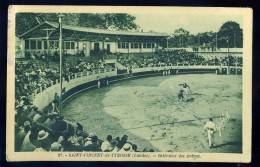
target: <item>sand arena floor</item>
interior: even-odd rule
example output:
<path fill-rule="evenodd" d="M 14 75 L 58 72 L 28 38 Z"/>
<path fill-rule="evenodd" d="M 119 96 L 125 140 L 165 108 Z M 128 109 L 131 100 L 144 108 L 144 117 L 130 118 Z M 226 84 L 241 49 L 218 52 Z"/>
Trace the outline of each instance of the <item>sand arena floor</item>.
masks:
<path fill-rule="evenodd" d="M 242 153 L 242 76 L 231 76 L 208 74 L 188 74 L 190 75 L 166 76 L 161 76 L 138 79 L 112 84 L 110 86 L 95 90 L 83 92 L 72 99 L 63 106 L 63 114 L 67 120 L 81 123 L 87 132 L 92 132 L 104 140 L 109 133 L 114 137 L 122 136 L 126 133 L 129 137 L 129 141 L 138 145 L 138 150 L 142 150 L 145 148 L 151 148 L 156 151 L 189 152 L 206 152 L 237 153 Z M 216 132 L 215 137 L 216 148 L 209 149 L 207 141 L 207 135 L 204 130 L 204 126 L 209 117 L 213 117 L 215 122 L 220 122 L 220 118 L 215 118 L 220 116 L 227 109 L 231 118 L 224 129 L 222 138 Z M 179 84 L 186 82 L 191 88 L 192 92 L 186 97 L 190 102 L 178 101 L 177 94 L 180 89 Z"/>

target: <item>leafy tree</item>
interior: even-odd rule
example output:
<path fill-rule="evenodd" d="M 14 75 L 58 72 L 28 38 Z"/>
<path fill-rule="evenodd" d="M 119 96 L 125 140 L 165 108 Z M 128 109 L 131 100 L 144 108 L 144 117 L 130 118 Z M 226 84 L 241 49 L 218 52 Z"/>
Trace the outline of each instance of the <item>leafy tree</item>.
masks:
<path fill-rule="evenodd" d="M 232 48 L 235 47 L 243 47 L 243 30 L 241 29 L 239 24 L 233 21 L 227 21 L 229 22 L 225 22 L 220 28 L 218 32 L 218 47 L 223 47 L 227 48 L 228 46 Z"/>
<path fill-rule="evenodd" d="M 189 31 L 186 30 L 182 28 L 180 28 L 175 30 L 174 29 L 173 37 L 168 41 L 172 43 L 169 43 L 169 45 L 173 47 L 187 47 L 187 43 L 189 36 Z"/>
<path fill-rule="evenodd" d="M 68 13 L 64 13 L 63 23 L 69 25 L 82 26 L 94 28 L 112 29 L 117 30 L 136 30 L 140 27 L 134 22 L 136 18 L 134 16 L 127 14 L 122 13 L 118 14 L 107 13 L 105 14 L 92 14 L 90 13 L 86 14 Z M 17 13 L 16 16 L 16 35 L 18 36 L 22 34 L 32 28 L 45 21 L 58 22 L 58 13 Z"/>
<path fill-rule="evenodd" d="M 211 31 L 210 32 L 206 32 L 200 33 L 197 35 L 199 40 L 199 46 L 203 48 L 208 48 L 215 47 L 216 43 L 215 45 L 216 37 L 216 33 L 215 33 Z"/>

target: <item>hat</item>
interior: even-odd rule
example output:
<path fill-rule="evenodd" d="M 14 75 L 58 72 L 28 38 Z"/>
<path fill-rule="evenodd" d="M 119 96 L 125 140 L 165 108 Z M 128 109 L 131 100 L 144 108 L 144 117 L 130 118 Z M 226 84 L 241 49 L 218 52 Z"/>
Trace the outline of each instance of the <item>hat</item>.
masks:
<path fill-rule="evenodd" d="M 54 112 L 48 113 L 49 116 L 55 116 L 59 114 L 55 112 Z"/>
<path fill-rule="evenodd" d="M 25 121 L 24 124 L 24 126 L 30 126 L 30 122 L 29 121 Z"/>
<path fill-rule="evenodd" d="M 90 140 L 91 142 L 91 138 L 95 136 L 94 135 L 93 133 L 89 133 L 88 138 L 87 136 L 87 140 Z"/>
<path fill-rule="evenodd" d="M 132 145 L 128 143 L 125 143 L 123 147 L 124 151 L 130 151 L 130 150 L 132 147 Z"/>
<path fill-rule="evenodd" d="M 92 143 L 92 141 L 86 141 L 85 144 L 85 146 L 91 145 Z"/>
<path fill-rule="evenodd" d="M 38 139 L 36 140 L 42 140 L 47 138 L 49 134 L 49 133 L 43 130 L 39 131 L 38 135 Z"/>
<path fill-rule="evenodd" d="M 51 144 L 51 151 L 61 151 L 62 149 L 62 145 L 60 143 L 56 142 L 55 142 Z"/>

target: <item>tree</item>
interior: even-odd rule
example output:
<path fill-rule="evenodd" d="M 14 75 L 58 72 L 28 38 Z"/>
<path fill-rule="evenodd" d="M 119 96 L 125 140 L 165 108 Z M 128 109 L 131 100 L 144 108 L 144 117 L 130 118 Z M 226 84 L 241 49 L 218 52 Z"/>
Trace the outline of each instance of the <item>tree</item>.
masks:
<path fill-rule="evenodd" d="M 81 26 L 89 27 L 94 28 L 113 29 L 114 30 L 136 30 L 140 27 L 135 23 L 135 17 L 131 15 L 122 13 L 118 14 L 109 13 L 103 14 L 99 14 L 83 13 L 79 14 L 75 13 L 64 13 L 63 23 L 68 25 Z M 18 36 L 45 21 L 58 22 L 58 13 L 17 13 L 16 16 L 16 35 Z"/>
<path fill-rule="evenodd" d="M 187 47 L 187 43 L 189 36 L 189 31 L 186 30 L 182 28 L 181 28 L 174 30 L 174 31 L 172 39 L 168 40 L 173 43 L 169 44 L 174 47 Z"/>
<path fill-rule="evenodd" d="M 32 28 L 36 26 L 45 21 L 56 22 L 58 22 L 58 14 L 56 13 L 17 13 L 16 16 L 16 35 L 18 36 L 26 32 Z M 64 13 L 63 23 L 69 25 L 77 25 L 79 20 L 78 15 L 79 14 Z"/>
<path fill-rule="evenodd" d="M 243 30 L 241 29 L 239 24 L 233 21 L 227 21 L 229 22 L 225 22 L 220 28 L 218 32 L 218 47 L 225 47 L 225 48 L 229 47 L 233 48 L 234 47 L 243 47 Z"/>
<path fill-rule="evenodd" d="M 128 14 L 119 13 L 121 14 L 119 14 L 108 13 L 104 14 L 80 14 L 79 21 L 79 25 L 82 26 L 95 28 L 99 28 L 117 30 L 137 30 L 138 26 L 135 22 L 134 22 L 136 18 L 135 17 Z"/>

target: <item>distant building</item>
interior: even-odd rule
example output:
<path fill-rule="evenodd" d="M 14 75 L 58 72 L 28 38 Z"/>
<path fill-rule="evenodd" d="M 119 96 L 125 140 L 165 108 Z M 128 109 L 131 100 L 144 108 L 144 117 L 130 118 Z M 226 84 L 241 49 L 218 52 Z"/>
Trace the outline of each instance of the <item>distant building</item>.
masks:
<path fill-rule="evenodd" d="M 159 47 L 167 47 L 167 39 L 169 35 L 165 33 L 143 32 L 121 31 L 108 30 L 66 25 L 62 25 L 63 37 L 63 52 L 73 55 L 80 53 L 86 56 L 95 55 L 95 53 L 101 50 L 105 50 L 111 53 L 151 53 L 155 52 L 155 49 Z M 31 29 L 20 36 L 19 35 L 20 43 L 20 49 L 24 51 L 37 52 L 46 52 L 52 53 L 59 50 L 59 24 L 57 23 L 46 21 Z"/>

